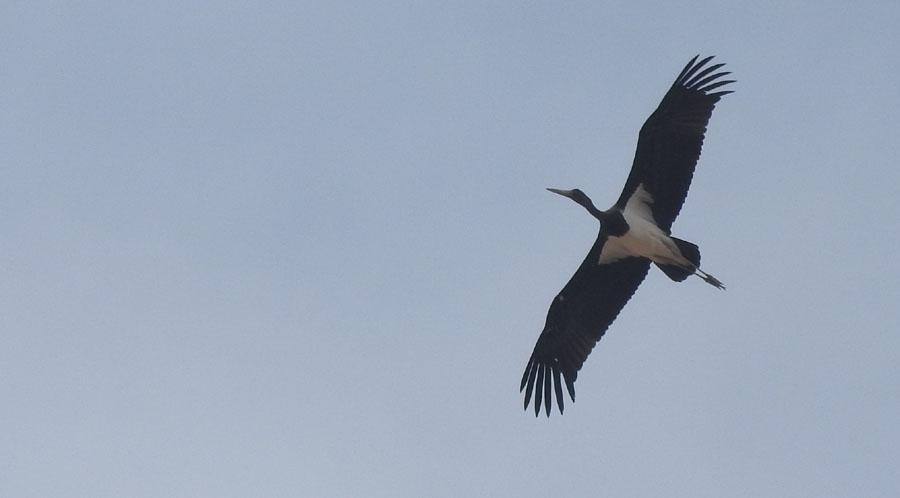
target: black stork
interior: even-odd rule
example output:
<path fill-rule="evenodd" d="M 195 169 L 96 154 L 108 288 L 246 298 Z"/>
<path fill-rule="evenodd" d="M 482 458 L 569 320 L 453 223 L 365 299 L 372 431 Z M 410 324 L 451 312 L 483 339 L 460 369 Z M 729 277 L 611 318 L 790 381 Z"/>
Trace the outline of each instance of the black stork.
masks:
<path fill-rule="evenodd" d="M 579 371 L 589 354 L 644 279 L 653 262 L 671 279 L 679 283 L 694 274 L 719 289 L 726 288 L 719 280 L 700 269 L 700 253 L 697 245 L 671 236 L 670 229 L 684 202 L 700 155 L 706 129 L 714 107 L 721 97 L 732 92 L 727 90 L 713 91 L 735 81 L 719 79 L 730 72 L 715 72 L 725 64 L 706 65 L 713 57 L 700 60 L 695 56 L 681 71 L 659 105 L 641 128 L 632 168 L 619 199 L 610 209 L 603 211 L 596 208 L 588 196 L 578 189 L 571 190 L 547 189 L 571 199 L 585 208 L 600 224 L 598 237 L 578 269 L 550 305 L 544 328 L 538 339 L 521 380 L 520 391 L 525 390 L 524 403 L 526 410 L 533 395 L 535 415 L 539 415 L 543 400 L 549 418 L 554 390 L 560 414 L 564 411 L 563 381 L 573 402 L 574 384 Z"/>

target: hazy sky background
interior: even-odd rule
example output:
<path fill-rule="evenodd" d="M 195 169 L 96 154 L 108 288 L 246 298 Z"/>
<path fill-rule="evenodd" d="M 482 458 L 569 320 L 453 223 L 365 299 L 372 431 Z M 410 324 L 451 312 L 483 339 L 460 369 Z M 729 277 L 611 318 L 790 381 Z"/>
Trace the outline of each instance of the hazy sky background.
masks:
<path fill-rule="evenodd" d="M 738 497 L 896 497 L 900 491 L 900 259 L 900 86 L 900 4 L 827 2 L 672 3 L 598 2 L 345 3 L 125 2 L 9 2 L 0 5 L 0 493 L 9 497 L 483 496 Z M 655 269 L 594 351 L 578 378 L 578 401 L 548 420 L 523 411 L 518 382 L 553 297 L 573 273 L 596 236 L 597 223 L 578 206 L 543 189 L 581 187 L 603 208 L 616 200 L 630 167 L 638 130 L 686 61 L 697 53 L 718 55 L 739 81 L 714 113 L 691 193 L 673 232 L 700 245 L 705 268 L 729 285 L 723 293 L 694 278 L 676 285 Z"/>

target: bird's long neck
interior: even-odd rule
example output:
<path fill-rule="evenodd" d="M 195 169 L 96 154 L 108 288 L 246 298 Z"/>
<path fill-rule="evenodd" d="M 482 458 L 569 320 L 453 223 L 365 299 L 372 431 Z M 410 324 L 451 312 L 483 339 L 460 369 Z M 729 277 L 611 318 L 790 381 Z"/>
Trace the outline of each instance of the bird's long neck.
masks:
<path fill-rule="evenodd" d="M 608 217 L 607 213 L 598 209 L 591 203 L 585 206 L 588 212 L 602 223 L 608 222 Z"/>
<path fill-rule="evenodd" d="M 596 208 L 590 199 L 585 195 L 583 199 L 577 199 L 576 202 L 584 207 L 588 212 L 602 223 L 606 222 L 608 219 L 607 213 Z"/>
<path fill-rule="evenodd" d="M 583 206 L 593 216 L 601 223 L 601 225 L 609 235 L 619 236 L 627 232 L 628 226 L 621 212 L 615 209 L 607 211 L 602 211 L 596 208 L 589 199 Z"/>

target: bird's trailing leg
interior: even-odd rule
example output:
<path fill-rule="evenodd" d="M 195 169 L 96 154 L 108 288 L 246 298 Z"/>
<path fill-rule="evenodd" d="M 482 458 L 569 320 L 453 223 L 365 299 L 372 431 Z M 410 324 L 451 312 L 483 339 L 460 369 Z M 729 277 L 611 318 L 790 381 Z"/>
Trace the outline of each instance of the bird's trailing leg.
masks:
<path fill-rule="evenodd" d="M 701 278 L 708 283 L 722 290 L 726 289 L 725 285 L 715 277 L 704 272 L 698 268 L 696 268 L 694 274 Z"/>

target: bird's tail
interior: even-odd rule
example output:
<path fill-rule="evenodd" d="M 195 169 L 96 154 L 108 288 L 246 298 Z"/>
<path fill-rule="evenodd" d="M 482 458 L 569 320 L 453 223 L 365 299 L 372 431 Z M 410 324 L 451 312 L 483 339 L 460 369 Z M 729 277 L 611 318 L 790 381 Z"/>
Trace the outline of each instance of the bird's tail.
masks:
<path fill-rule="evenodd" d="M 673 281 L 680 282 L 692 275 L 696 275 L 711 285 L 724 290 L 725 288 L 724 284 L 713 276 L 706 273 L 699 269 L 700 265 L 700 251 L 696 244 L 673 237 L 671 238 L 677 246 L 683 257 L 691 263 L 692 267 L 684 267 L 677 265 L 670 265 L 656 264 Z"/>

